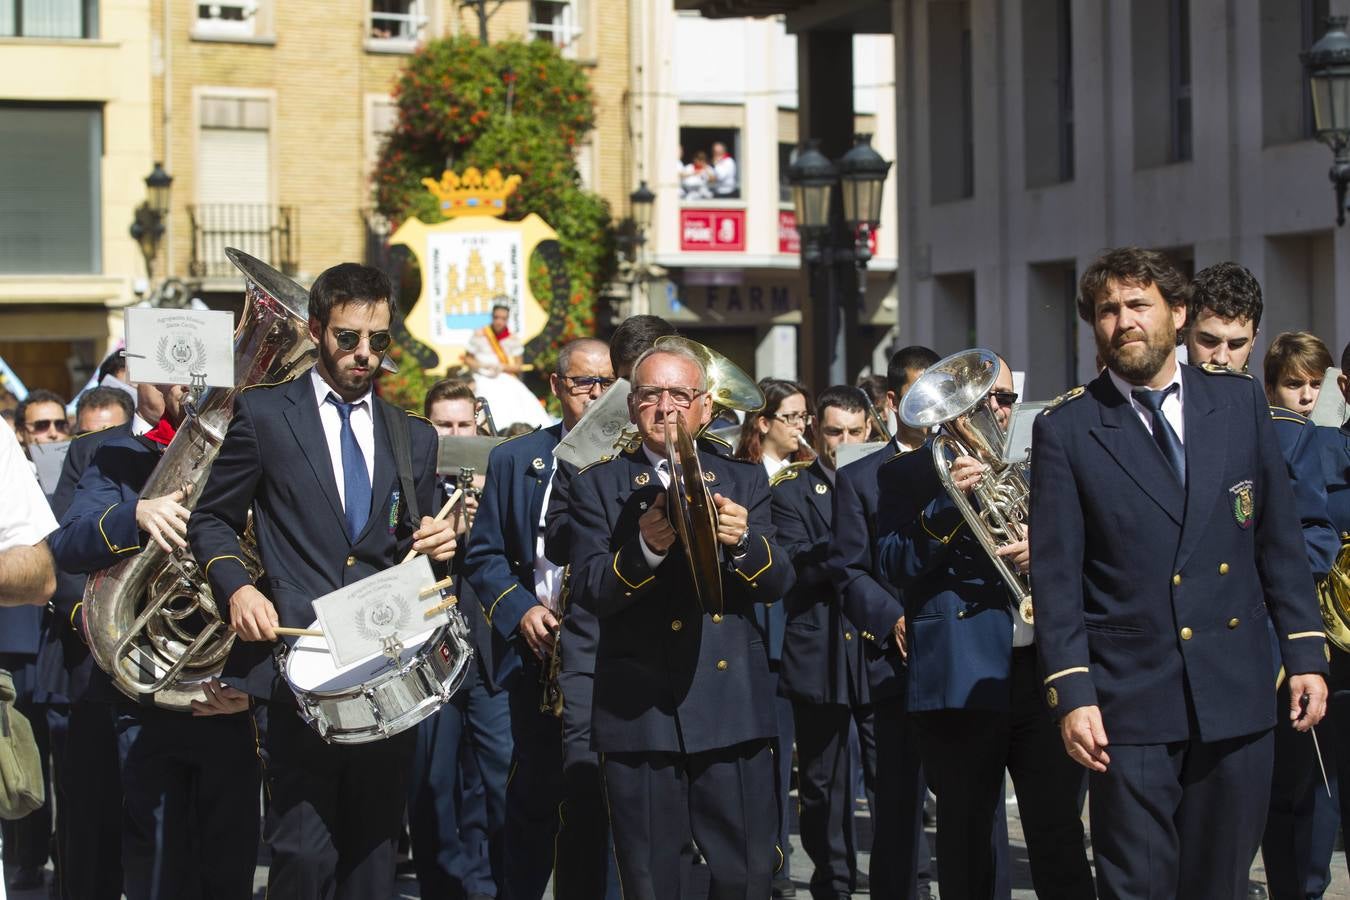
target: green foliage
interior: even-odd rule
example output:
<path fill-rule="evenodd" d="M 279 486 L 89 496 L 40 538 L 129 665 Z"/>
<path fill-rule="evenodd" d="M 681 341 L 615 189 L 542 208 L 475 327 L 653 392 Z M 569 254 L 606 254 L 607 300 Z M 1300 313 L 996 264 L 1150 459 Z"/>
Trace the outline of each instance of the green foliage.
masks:
<path fill-rule="evenodd" d="M 394 90 L 399 112 L 398 124 L 382 149 L 374 177 L 378 208 L 396 224 L 410 215 L 430 224 L 444 220 L 436 200 L 420 182 L 425 177 L 438 178 L 445 167 L 461 173 L 468 167 L 501 168 L 503 175 L 520 174 L 522 182 L 508 200 L 506 219 L 519 219 L 534 211 L 557 230 L 572 288 L 560 341 L 595 332 L 597 293 L 610 275 L 614 247 L 608 205 L 600 196 L 581 189 L 572 150 L 594 125 L 593 96 L 584 70 L 544 41 L 508 41 L 487 46 L 468 36 L 431 41 L 411 57 Z M 534 296 L 548 309 L 553 299 L 546 267 L 537 258 L 530 261 L 529 276 Z M 547 372 L 556 357 L 556 345 L 526 361 Z"/>
<path fill-rule="evenodd" d="M 385 373 L 378 379 L 379 395 L 388 402 L 421 415 L 423 407 L 423 399 L 427 392 L 437 379 L 423 369 L 413 356 L 405 352 L 396 344 L 391 347 L 390 356 L 398 365 L 398 373 Z"/>

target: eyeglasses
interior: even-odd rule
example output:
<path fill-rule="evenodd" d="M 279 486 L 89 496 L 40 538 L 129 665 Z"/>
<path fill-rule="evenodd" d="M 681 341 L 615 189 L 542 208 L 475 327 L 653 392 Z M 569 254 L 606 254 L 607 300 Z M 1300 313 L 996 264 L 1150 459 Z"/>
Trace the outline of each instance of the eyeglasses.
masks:
<path fill-rule="evenodd" d="M 1010 407 L 1014 405 L 1019 398 L 1019 394 L 1012 391 L 1005 391 L 995 390 L 989 392 L 988 398 L 1003 407 Z"/>
<path fill-rule="evenodd" d="M 588 394 L 594 388 L 598 386 L 602 393 L 615 383 L 616 378 L 601 376 L 576 376 L 562 375 L 561 378 L 568 382 L 570 392 L 575 395 Z"/>
<path fill-rule="evenodd" d="M 632 394 L 639 406 L 649 406 L 660 402 L 663 394 L 669 394 L 673 404 L 680 408 L 689 408 L 696 399 L 708 392 L 690 387 L 672 387 L 640 386 L 633 389 Z"/>
<path fill-rule="evenodd" d="M 360 331 L 343 329 L 333 332 L 338 348 L 345 352 L 355 350 L 361 342 L 362 336 Z M 369 333 L 367 339 L 370 350 L 375 353 L 383 353 L 390 346 L 392 339 L 389 330 L 384 330 Z"/>
<path fill-rule="evenodd" d="M 777 414 L 766 414 L 763 418 L 782 422 L 787 425 L 792 426 L 800 424 L 807 427 L 813 423 L 813 416 L 804 412 L 793 412 L 795 413 Z"/>
<path fill-rule="evenodd" d="M 53 428 L 62 433 L 68 433 L 69 429 L 69 424 L 67 419 L 43 419 L 24 423 L 25 430 L 32 433 L 43 433 Z"/>

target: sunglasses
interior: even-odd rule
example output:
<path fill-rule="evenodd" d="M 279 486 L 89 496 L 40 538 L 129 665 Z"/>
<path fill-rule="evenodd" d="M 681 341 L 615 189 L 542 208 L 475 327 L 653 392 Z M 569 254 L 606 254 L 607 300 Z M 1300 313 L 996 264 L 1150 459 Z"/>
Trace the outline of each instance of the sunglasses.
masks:
<path fill-rule="evenodd" d="M 1010 407 L 1014 405 L 1019 398 L 1019 394 L 1012 391 L 996 391 L 989 391 L 988 397 L 1001 406 L 1006 407 Z"/>
<path fill-rule="evenodd" d="M 68 419 L 43 419 L 25 423 L 25 429 L 32 433 L 43 433 L 53 428 L 62 433 L 67 433 L 69 429 Z"/>
<path fill-rule="evenodd" d="M 348 352 L 356 349 L 361 342 L 362 336 L 360 331 L 343 329 L 333 332 L 338 347 L 341 351 Z M 367 339 L 370 350 L 375 353 L 383 353 L 390 346 L 392 339 L 389 330 L 383 330 L 370 333 Z"/>

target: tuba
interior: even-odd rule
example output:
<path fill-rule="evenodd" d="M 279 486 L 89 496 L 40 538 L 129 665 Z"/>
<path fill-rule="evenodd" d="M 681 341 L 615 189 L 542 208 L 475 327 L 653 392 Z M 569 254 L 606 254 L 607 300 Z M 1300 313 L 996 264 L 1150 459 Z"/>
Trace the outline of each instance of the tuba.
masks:
<path fill-rule="evenodd" d="M 84 592 L 85 621 L 89 646 L 96 662 L 124 694 L 137 701 L 150 696 L 157 706 L 188 711 L 191 700 L 203 698 L 201 683 L 220 674 L 234 640 L 197 562 L 185 548 L 168 554 L 152 541 L 140 553 L 90 576 Z M 283 383 L 308 369 L 317 351 L 308 333 L 308 291 L 254 257 L 228 247 L 225 254 L 247 277 L 244 309 L 235 336 L 235 388 L 210 388 L 190 403 L 187 417 L 142 489 L 141 496 L 156 497 L 184 489 L 183 506 L 191 510 L 198 500 L 229 423 L 237 393 L 251 385 Z M 249 575 L 256 580 L 263 569 L 250 525 L 241 542 Z"/>
<path fill-rule="evenodd" d="M 1021 466 L 1003 460 L 1004 430 L 986 401 L 1001 367 L 997 355 L 986 349 L 970 349 L 949 356 L 928 367 L 907 392 L 898 415 L 908 427 L 927 430 L 937 426 L 940 431 L 931 444 L 935 468 L 949 495 L 1012 593 L 1016 612 L 1027 625 L 1033 622 L 1033 607 L 1029 581 L 995 553 L 1001 547 L 1026 539 L 1029 516 L 1029 484 Z M 957 488 L 950 474 L 952 457 L 971 456 L 988 467 L 969 495 Z"/>
<path fill-rule="evenodd" d="M 1318 584 L 1318 598 L 1326 635 L 1329 641 L 1342 651 L 1350 652 L 1350 534 L 1342 534 L 1342 545 L 1326 579 Z"/>

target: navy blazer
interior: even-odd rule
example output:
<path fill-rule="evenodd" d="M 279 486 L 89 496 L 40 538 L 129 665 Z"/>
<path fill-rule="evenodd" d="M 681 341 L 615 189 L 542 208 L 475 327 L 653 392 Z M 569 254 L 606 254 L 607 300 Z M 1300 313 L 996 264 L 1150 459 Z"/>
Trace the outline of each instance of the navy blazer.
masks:
<path fill-rule="evenodd" d="M 95 664 L 84 639 L 80 617 L 87 576 L 66 570 L 57 565 L 57 587 L 43 619 L 41 645 L 38 652 L 38 687 L 34 695 L 37 702 L 74 702 L 85 695 Z M 108 440 L 132 436 L 132 426 L 129 423 L 75 436 L 67 454 L 56 489 L 51 499 L 53 514 L 61 522 L 73 502 L 78 484 L 98 449 Z"/>
<path fill-rule="evenodd" d="M 409 549 L 418 524 L 402 494 L 382 409 L 390 404 L 375 396 L 373 412 L 375 449 L 372 506 L 365 528 L 354 542 L 349 535 L 309 373 L 280 385 L 255 387 L 240 393 L 225 437 L 187 529 L 192 553 L 202 566 L 224 619 L 229 620 L 228 600 L 237 589 L 252 582 L 242 560 L 240 541 L 250 509 L 264 571 L 257 587 L 272 600 L 283 626 L 305 627 L 314 621 L 312 600 L 398 564 Z M 290 690 L 280 691 L 269 643 L 235 641 L 221 679 L 258 697 L 292 697 Z M 435 515 L 437 438 L 434 428 L 421 417 L 408 414 L 412 468 L 419 512 L 425 516 Z"/>
<path fill-rule="evenodd" d="M 70 630 L 82 629 L 82 600 L 85 577 L 138 554 L 145 547 L 148 536 L 137 527 L 135 512 L 143 486 L 162 457 L 164 447 L 144 437 L 131 437 L 129 428 L 118 434 L 110 434 L 96 443 L 61 520 L 61 527 L 48 538 L 57 567 L 78 582 L 78 591 L 71 584 L 67 598 L 57 607 L 57 615 Z M 122 699 L 107 675 L 95 666 L 80 634 L 78 639 L 83 650 L 79 665 L 71 673 L 70 696 L 106 702 Z"/>
<path fill-rule="evenodd" d="M 710 492 L 722 494 L 748 509 L 749 541 L 747 553 L 737 561 L 724 555 L 722 609 L 701 607 L 681 548 L 676 544 L 654 570 L 647 563 L 640 545 L 638 519 L 663 489 L 658 475 L 641 449 L 582 469 L 571 481 L 572 553 L 571 600 L 593 611 L 600 619 L 592 719 L 592 748 L 601 752 L 699 752 L 777 735 L 773 688 L 762 636 L 751 618 L 753 604 L 776 601 L 792 587 L 793 568 L 775 538 L 767 479 L 763 468 L 699 452 Z"/>
<path fill-rule="evenodd" d="M 1326 491 L 1329 515 L 1334 529 L 1341 541 L 1350 541 L 1350 422 L 1338 429 L 1322 426 L 1312 427 L 1309 439 L 1307 456 L 1313 460 L 1319 471 L 1319 481 Z M 1335 389 L 1329 385 L 1325 389 Z"/>
<path fill-rule="evenodd" d="M 797 582 L 778 607 L 786 612 L 779 686 L 779 694 L 807 703 L 851 706 L 858 701 L 861 637 L 843 614 L 842 605 L 825 563 L 830 542 L 834 486 L 819 458 L 808 467 L 795 470 L 773 484 L 771 509 L 778 542 L 794 565 Z"/>
<path fill-rule="evenodd" d="M 482 496 L 464 559 L 463 575 L 479 597 L 486 620 L 498 635 L 516 645 L 517 653 L 506 653 L 497 666 L 497 681 L 504 682 L 519 667 L 521 659 L 534 654 L 518 640 L 519 623 L 525 612 L 539 603 L 535 591 L 536 549 L 544 498 L 553 470 L 553 452 L 560 439 L 560 424 L 512 438 L 494 447 L 490 454 Z"/>
<path fill-rule="evenodd" d="M 1114 743 L 1147 744 L 1199 739 L 1208 742 L 1260 732 L 1275 725 L 1271 672 L 1275 667 L 1266 618 L 1273 617 L 1283 663 L 1290 674 L 1327 672 L 1326 644 L 1287 470 L 1261 386 L 1246 375 L 1181 366 L 1187 482 L 1184 490 L 1136 413 L 1105 374 L 1048 408 L 1034 424 L 1030 529 L 1038 650 L 1045 677 L 1047 703 L 1057 716 L 1084 705 L 1099 705 L 1107 735 Z"/>
<path fill-rule="evenodd" d="M 558 459 L 553 479 L 545 519 L 545 554 L 555 565 L 566 566 L 571 563 L 572 536 L 573 530 L 569 515 L 570 505 L 570 484 L 578 469 L 572 464 Z M 564 610 L 562 625 L 561 671 L 572 673 L 594 674 L 595 655 L 599 637 L 599 623 L 593 612 L 581 605 L 569 601 Z M 698 438 L 698 448 L 724 457 L 730 449 L 729 445 L 714 436 L 705 434 Z"/>
<path fill-rule="evenodd" d="M 1331 522 L 1328 504 L 1328 496 L 1317 446 L 1321 435 L 1331 431 L 1314 426 L 1309 419 L 1285 407 L 1271 406 L 1272 419 L 1290 477 L 1309 561 L 1315 580 L 1326 578 L 1340 548 L 1339 533 Z"/>
<path fill-rule="evenodd" d="M 827 569 L 841 596 L 844 612 L 865 640 L 859 656 L 863 670 L 857 682 L 866 689 L 858 702 L 869 703 L 905 695 L 906 668 L 892 637 L 893 626 L 905 613 L 896 588 L 881 572 L 877 550 L 880 533 L 894 529 L 896 523 L 916 514 L 921 503 L 912 502 L 912 487 L 899 481 L 893 463 L 905 455 L 895 441 L 837 471 L 832 516 L 832 538 L 827 555 Z M 920 487 L 920 496 L 928 497 L 927 487 Z"/>
<path fill-rule="evenodd" d="M 920 450 L 895 461 L 896 474 L 917 500 L 918 485 L 926 485 L 930 497 L 919 514 L 880 536 L 879 551 L 883 572 L 897 585 L 904 600 L 907 622 L 909 712 L 949 709 L 977 709 L 1005 711 L 1010 708 L 1013 622 L 1010 592 L 966 521 L 937 477 L 930 443 Z"/>

